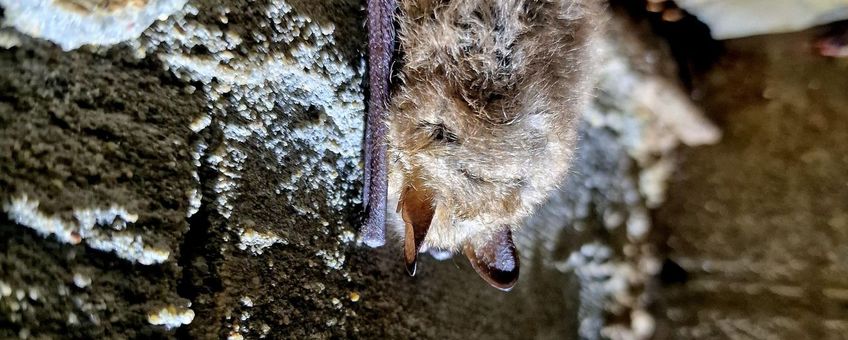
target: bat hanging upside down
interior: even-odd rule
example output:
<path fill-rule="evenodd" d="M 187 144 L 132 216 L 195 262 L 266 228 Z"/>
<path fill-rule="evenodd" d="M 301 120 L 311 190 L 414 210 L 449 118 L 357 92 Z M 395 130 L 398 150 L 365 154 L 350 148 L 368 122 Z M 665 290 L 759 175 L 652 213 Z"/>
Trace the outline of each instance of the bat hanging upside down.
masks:
<path fill-rule="evenodd" d="M 519 275 L 519 261 L 512 235 L 522 222 L 564 179 L 574 153 L 579 117 L 590 97 L 591 42 L 597 28 L 598 0 L 401 0 L 367 0 L 369 87 L 370 93 L 365 142 L 365 171 L 364 202 L 367 218 L 362 230 L 363 241 L 372 248 L 384 245 L 386 225 L 401 227 L 407 271 L 414 276 L 418 252 L 434 250 L 464 253 L 480 276 L 493 286 L 503 290 L 511 290 Z M 395 72 L 398 82 L 390 89 L 397 23 L 400 55 Z M 386 206 L 394 208 L 386 215 Z"/>

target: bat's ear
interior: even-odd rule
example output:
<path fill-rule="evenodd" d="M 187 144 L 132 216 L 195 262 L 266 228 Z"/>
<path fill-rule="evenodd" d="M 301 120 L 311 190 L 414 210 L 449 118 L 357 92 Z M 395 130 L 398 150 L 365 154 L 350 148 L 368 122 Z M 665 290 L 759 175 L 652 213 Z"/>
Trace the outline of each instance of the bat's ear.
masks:
<path fill-rule="evenodd" d="M 490 239 L 482 243 L 476 243 L 472 241 L 467 241 L 464 246 L 464 253 L 467 256 L 473 267 L 482 278 L 494 287 L 506 291 L 511 290 L 518 278 L 519 274 L 519 259 L 510 228 L 505 228 L 492 235 Z"/>
<path fill-rule="evenodd" d="M 422 243 L 430 227 L 435 211 L 432 192 L 423 188 L 417 188 L 410 186 L 405 189 L 400 198 L 398 205 L 398 209 L 405 223 L 404 257 L 408 274 L 414 276 L 416 269 L 417 256 Z"/>

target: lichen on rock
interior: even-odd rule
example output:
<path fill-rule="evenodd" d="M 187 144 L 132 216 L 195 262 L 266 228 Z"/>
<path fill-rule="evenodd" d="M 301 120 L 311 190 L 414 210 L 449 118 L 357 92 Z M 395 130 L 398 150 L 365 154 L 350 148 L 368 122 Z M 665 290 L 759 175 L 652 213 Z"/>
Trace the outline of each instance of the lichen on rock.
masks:
<path fill-rule="evenodd" d="M 167 329 L 171 329 L 190 324 L 194 318 L 195 312 L 188 308 L 180 308 L 170 305 L 163 308 L 149 313 L 147 319 L 150 324 L 163 326 Z"/>
<path fill-rule="evenodd" d="M 14 197 L 7 203 L 3 205 L 3 209 L 14 222 L 32 229 L 44 236 L 55 236 L 59 241 L 76 245 L 83 241 L 91 248 L 113 253 L 124 259 L 146 265 L 161 263 L 168 259 L 170 253 L 170 249 L 159 249 L 144 242 L 143 237 L 124 231 L 127 223 L 134 223 L 139 219 L 137 215 L 128 213 L 125 209 L 115 206 L 105 209 L 76 209 L 73 213 L 76 223 L 64 221 L 59 218 L 45 215 L 38 210 L 38 201 L 29 200 L 25 194 L 21 197 Z"/>

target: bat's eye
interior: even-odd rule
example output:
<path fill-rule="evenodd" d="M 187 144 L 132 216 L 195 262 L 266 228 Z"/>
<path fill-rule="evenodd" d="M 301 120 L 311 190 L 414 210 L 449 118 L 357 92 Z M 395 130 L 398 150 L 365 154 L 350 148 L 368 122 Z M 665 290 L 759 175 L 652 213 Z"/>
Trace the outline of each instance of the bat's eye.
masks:
<path fill-rule="evenodd" d="M 444 124 L 440 123 L 434 123 L 422 122 L 421 127 L 429 131 L 429 135 L 431 140 L 439 142 L 454 143 L 458 142 L 458 138 L 456 134 L 448 129 Z"/>

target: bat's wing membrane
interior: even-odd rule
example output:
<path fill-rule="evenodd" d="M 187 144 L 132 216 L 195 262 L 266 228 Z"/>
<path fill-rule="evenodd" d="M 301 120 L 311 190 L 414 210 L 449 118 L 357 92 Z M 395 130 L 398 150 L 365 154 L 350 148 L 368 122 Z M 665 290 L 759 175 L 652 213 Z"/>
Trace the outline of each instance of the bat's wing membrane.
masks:
<path fill-rule="evenodd" d="M 391 63 L 394 46 L 394 14 L 396 7 L 395 0 L 367 0 L 368 53 L 369 103 L 366 124 L 363 202 L 366 212 L 366 220 L 361 231 L 363 242 L 372 247 L 378 247 L 385 244 L 385 224 L 387 189 L 388 185 L 386 153 L 386 118 L 387 112 L 386 107 L 389 97 L 389 82 L 391 74 Z"/>

